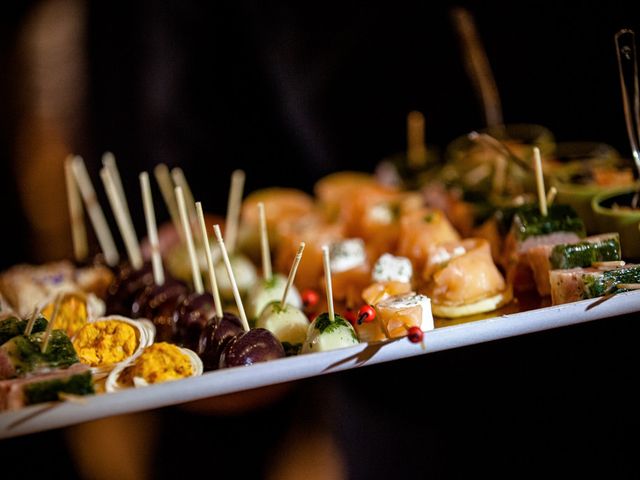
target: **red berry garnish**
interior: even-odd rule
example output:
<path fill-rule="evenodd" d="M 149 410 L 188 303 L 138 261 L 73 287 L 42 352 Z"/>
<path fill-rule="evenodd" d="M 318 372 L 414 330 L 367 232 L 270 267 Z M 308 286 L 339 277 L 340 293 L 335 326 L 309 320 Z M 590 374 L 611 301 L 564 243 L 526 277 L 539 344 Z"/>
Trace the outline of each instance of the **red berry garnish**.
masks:
<path fill-rule="evenodd" d="M 356 313 L 353 309 L 349 308 L 347 308 L 344 312 L 344 318 L 348 320 L 354 326 L 358 318 Z"/>
<path fill-rule="evenodd" d="M 375 319 L 376 315 L 376 311 L 372 306 L 368 305 L 363 305 L 358 312 L 358 324 L 362 324 L 362 322 L 371 322 Z"/>
<path fill-rule="evenodd" d="M 413 326 L 408 329 L 408 339 L 413 343 L 418 343 L 422 341 L 423 337 L 423 332 L 420 328 L 416 326 Z"/>
<path fill-rule="evenodd" d="M 315 290 L 307 289 L 302 292 L 301 296 L 305 308 L 315 307 L 313 306 L 317 305 L 320 299 L 319 294 Z"/>

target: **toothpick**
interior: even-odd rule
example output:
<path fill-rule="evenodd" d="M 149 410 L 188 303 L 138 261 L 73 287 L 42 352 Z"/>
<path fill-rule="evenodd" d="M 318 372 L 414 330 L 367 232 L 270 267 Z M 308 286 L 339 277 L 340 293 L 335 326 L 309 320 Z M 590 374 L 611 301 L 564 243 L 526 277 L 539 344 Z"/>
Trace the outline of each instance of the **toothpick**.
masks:
<path fill-rule="evenodd" d="M 136 234 L 126 217 L 123 205 L 117 191 L 114 181 L 108 168 L 104 167 L 99 173 L 104 184 L 105 190 L 119 229 L 125 245 L 130 262 L 133 268 L 137 270 L 141 268 L 143 264 L 142 256 Z"/>
<path fill-rule="evenodd" d="M 78 263 L 85 260 L 88 255 L 88 248 L 87 235 L 83 215 L 82 199 L 73 173 L 72 166 L 73 156 L 71 155 L 66 158 L 64 166 L 70 223 L 72 232 L 72 241 L 74 252 L 74 257 Z"/>
<path fill-rule="evenodd" d="M 163 163 L 158 165 L 154 168 L 154 175 L 158 184 L 169 215 L 176 231 L 177 231 L 181 241 L 184 242 L 184 237 L 178 211 L 177 205 L 174 194 L 174 187 L 169 170 L 166 164 Z"/>
<path fill-rule="evenodd" d="M 24 333 L 25 337 L 31 334 L 36 321 L 38 317 L 39 311 L 38 307 L 35 307 L 29 319 L 26 327 Z"/>
<path fill-rule="evenodd" d="M 144 211 L 148 237 L 151 250 L 152 265 L 154 278 L 156 285 L 163 285 L 165 281 L 165 277 L 159 245 L 158 234 L 152 195 L 150 185 L 149 176 L 147 172 L 143 172 L 139 174 L 139 179 L 141 187 Z"/>
<path fill-rule="evenodd" d="M 619 289 L 632 290 L 640 290 L 640 283 L 630 283 L 628 284 L 618 284 L 615 286 Z"/>
<path fill-rule="evenodd" d="M 233 255 L 236 246 L 241 204 L 245 179 L 245 173 L 241 170 L 236 170 L 232 173 L 231 182 L 231 186 L 228 199 L 228 204 L 225 228 L 225 242 L 227 246 L 229 254 Z"/>
<path fill-rule="evenodd" d="M 183 192 L 181 187 L 177 186 L 175 189 L 175 195 L 177 200 L 179 213 L 188 250 L 191 266 L 193 282 L 196 293 L 202 294 L 204 291 L 202 280 L 198 263 L 189 219 L 186 206 Z"/>
<path fill-rule="evenodd" d="M 95 232 L 106 262 L 110 266 L 115 266 L 119 261 L 119 256 L 112 236 L 100 205 L 97 200 L 97 196 L 91 181 L 82 157 L 76 155 L 71 164 L 72 169 L 81 193 L 93 227 Z"/>
<path fill-rule="evenodd" d="M 289 291 L 294 282 L 298 267 L 301 260 L 302 256 L 305 246 L 305 242 L 300 242 L 299 248 L 293 262 L 283 294 L 280 305 L 283 309 L 286 303 L 286 299 Z"/>
<path fill-rule="evenodd" d="M 486 122 L 489 127 L 497 127 L 502 126 L 503 122 L 501 102 L 495 81 L 486 52 L 483 46 L 472 16 L 468 10 L 457 6 L 452 12 L 455 25 L 463 45 L 463 51 L 465 59 L 465 67 L 474 84 L 476 90 L 482 101 Z"/>
<path fill-rule="evenodd" d="M 557 194 L 557 188 L 554 186 L 552 186 L 547 193 L 546 197 L 547 205 L 550 206 L 552 205 L 554 201 Z"/>
<path fill-rule="evenodd" d="M 259 202 L 258 205 L 260 225 L 260 229 L 261 249 L 262 257 L 263 277 L 266 282 L 272 279 L 272 269 L 270 253 L 269 242 L 266 220 L 265 210 L 263 202 Z"/>
<path fill-rule="evenodd" d="M 133 224 L 126 196 L 124 190 L 114 154 L 111 152 L 105 152 L 102 157 L 103 166 L 107 168 L 110 173 L 123 207 L 127 220 L 133 229 Z"/>
<path fill-rule="evenodd" d="M 223 239 L 219 225 L 214 225 L 214 230 L 218 244 L 219 244 L 222 255 L 232 287 L 233 293 L 243 326 L 245 331 L 249 331 L 249 325 L 243 305 L 241 297 L 230 262 L 228 252 Z"/>
<path fill-rule="evenodd" d="M 512 162 L 518 165 L 526 171 L 532 171 L 532 167 L 513 152 L 508 145 L 494 137 L 485 133 L 479 133 L 475 131 L 471 131 L 467 136 L 471 141 L 479 143 L 487 147 L 504 156 Z"/>
<path fill-rule="evenodd" d="M 610 261 L 596 261 L 591 263 L 591 267 L 595 268 L 607 270 L 615 269 L 626 265 L 626 262 L 622 260 L 614 260 Z"/>
<path fill-rule="evenodd" d="M 507 159 L 501 155 L 497 155 L 495 158 L 494 168 L 494 172 L 492 180 L 492 192 L 496 195 L 501 195 L 504 191 L 504 187 L 506 179 L 506 175 L 508 167 Z"/>
<path fill-rule="evenodd" d="M 540 151 L 538 147 L 533 147 L 534 159 L 534 167 L 536 179 L 538 197 L 539 203 L 539 207 L 541 215 L 545 217 L 548 215 L 547 203 L 544 182 L 541 158 Z"/>
<path fill-rule="evenodd" d="M 407 117 L 407 155 L 409 165 L 414 168 L 419 168 L 425 165 L 427 158 L 427 154 L 425 142 L 425 122 L 424 115 L 418 111 L 411 111 Z"/>
<path fill-rule="evenodd" d="M 335 319 L 332 290 L 332 285 L 330 264 L 329 253 L 329 247 L 325 245 L 322 247 L 325 278 L 326 295 L 327 295 L 328 310 L 330 321 L 334 321 Z"/>
<path fill-rule="evenodd" d="M 196 223 L 197 217 L 195 206 L 195 200 L 189 185 L 183 171 L 180 167 L 176 167 L 171 170 L 171 176 L 175 185 L 182 188 L 188 213 L 189 213 L 189 219 L 192 225 Z M 195 230 L 195 237 L 200 238 L 199 230 Z"/>
<path fill-rule="evenodd" d="M 56 321 L 59 312 L 61 301 L 62 303 L 63 294 L 60 293 L 56 295 L 54 306 L 54 309 L 51 317 L 48 322 L 48 324 L 42 339 L 41 350 L 42 354 L 46 352 L 55 321 Z"/>
<path fill-rule="evenodd" d="M 204 215 L 201 202 L 196 202 L 196 209 L 200 226 L 202 240 L 206 258 L 211 289 L 213 295 L 216 312 L 216 317 L 221 318 L 223 314 L 222 304 L 216 278 L 210 244 L 205 222 Z"/>

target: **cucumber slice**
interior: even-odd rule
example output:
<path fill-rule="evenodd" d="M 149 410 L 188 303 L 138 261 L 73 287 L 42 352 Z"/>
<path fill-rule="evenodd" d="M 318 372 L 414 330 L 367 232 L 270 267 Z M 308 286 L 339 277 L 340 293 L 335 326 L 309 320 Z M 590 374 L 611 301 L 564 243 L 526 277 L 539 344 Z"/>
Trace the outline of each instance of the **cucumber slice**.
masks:
<path fill-rule="evenodd" d="M 542 216 L 536 205 L 526 205 L 518 209 L 513 218 L 512 230 L 515 236 L 518 241 L 523 241 L 529 237 L 549 234 L 555 232 L 574 232 L 580 237 L 584 237 L 586 234 L 583 221 L 578 216 L 574 209 L 568 205 L 554 204 L 549 207 L 547 216 Z"/>
<path fill-rule="evenodd" d="M 47 380 L 27 385 L 24 389 L 25 403 L 27 405 L 59 400 L 59 394 L 63 393 L 82 396 L 95 393 L 92 378 L 90 371 L 73 375 L 67 378 Z"/>
<path fill-rule="evenodd" d="M 640 265 L 627 265 L 616 269 L 600 272 L 587 273 L 583 276 L 584 284 L 583 298 L 592 298 L 601 296 L 606 294 L 619 293 L 626 291 L 615 287 L 619 284 L 640 283 Z"/>
<path fill-rule="evenodd" d="M 43 354 L 40 350 L 44 335 L 44 331 L 27 336 L 20 335 L 13 338 L 0 347 L 0 355 L 5 355 L 9 360 L 13 368 L 13 376 L 23 376 L 28 373 L 35 372 L 42 368 L 67 367 L 78 362 L 78 358 L 71 341 L 64 331 L 60 330 L 53 330 L 49 342 L 47 349 Z"/>
<path fill-rule="evenodd" d="M 619 233 L 612 233 L 588 238 L 584 241 L 573 244 L 562 244 L 554 246 L 549 258 L 550 264 L 552 269 L 568 269 L 578 267 L 585 267 L 590 266 L 593 262 L 608 261 L 615 261 L 621 259 L 621 253 Z"/>
<path fill-rule="evenodd" d="M 15 317 L 11 317 L 4 320 L 0 321 L 0 345 L 19 335 L 23 335 L 29 320 L 22 320 Z M 48 322 L 44 317 L 40 316 L 35 320 L 31 334 L 32 333 L 37 333 L 45 330 Z"/>

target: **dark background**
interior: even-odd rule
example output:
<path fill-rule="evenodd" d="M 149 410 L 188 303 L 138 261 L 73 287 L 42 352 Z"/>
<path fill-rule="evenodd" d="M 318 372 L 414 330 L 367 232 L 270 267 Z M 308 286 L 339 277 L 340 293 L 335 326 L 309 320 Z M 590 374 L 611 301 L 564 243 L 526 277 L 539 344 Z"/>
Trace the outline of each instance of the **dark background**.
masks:
<path fill-rule="evenodd" d="M 339 169 L 372 170 L 379 158 L 404 149 L 406 112 L 417 108 L 427 115 L 427 142 L 443 147 L 456 136 L 484 126 L 481 109 L 464 70 L 448 11 L 455 4 L 468 6 L 474 15 L 495 74 L 507 122 L 539 123 L 550 128 L 559 140 L 590 140 L 607 142 L 629 157 L 613 38 L 619 27 L 640 27 L 640 8 L 605 2 L 388 2 L 378 5 L 350 2 L 333 3 L 169 0 L 165 2 L 90 2 L 88 11 L 89 95 L 86 123 L 75 139 L 76 152 L 83 154 L 96 174 L 99 156 L 107 148 L 118 156 L 127 190 L 137 189 L 137 172 L 162 162 L 183 167 L 196 195 L 211 212 L 224 213 L 230 172 L 237 167 L 247 170 L 247 191 L 276 184 L 309 190 L 320 176 Z M 637 314 L 383 365 L 332 376 L 318 402 L 328 405 L 353 478 L 466 478 L 488 474 L 521 478 L 530 476 L 632 478 L 639 476 L 637 368 Z M 27 233 L 14 197 L 12 151 L 13 119 L 19 112 L 20 86 L 8 54 L 25 13 L 36 2 L 14 2 L 2 18 L 2 104 L 6 109 L 0 120 L 2 194 L 6 223 L 3 265 L 32 258 L 20 238 Z M 170 410 L 197 433 L 197 446 L 175 444 L 176 463 L 159 457 L 160 465 L 172 463 L 186 473 L 196 472 L 188 457 L 201 458 L 240 438 L 242 429 L 255 429 L 275 438 L 306 401 L 304 391 L 266 415 L 217 420 L 223 428 L 235 424 L 239 432 L 224 440 L 208 437 L 198 418 L 189 420 Z M 6 443 L 19 452 L 56 440 L 55 432 Z M 63 456 L 56 476 L 69 476 Z M 254 472 L 259 472 L 263 454 L 256 450 Z M 140 226 L 142 208 L 132 208 Z"/>

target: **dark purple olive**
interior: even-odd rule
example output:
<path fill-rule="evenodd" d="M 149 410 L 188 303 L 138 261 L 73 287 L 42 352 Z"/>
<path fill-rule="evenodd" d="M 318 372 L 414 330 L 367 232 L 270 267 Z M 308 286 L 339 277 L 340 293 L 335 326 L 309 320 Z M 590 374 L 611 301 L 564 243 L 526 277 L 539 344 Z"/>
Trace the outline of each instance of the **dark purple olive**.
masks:
<path fill-rule="evenodd" d="M 209 293 L 191 293 L 185 298 L 175 314 L 177 330 L 176 342 L 192 350 L 197 350 L 200 336 L 214 314 L 214 301 L 213 296 Z"/>
<path fill-rule="evenodd" d="M 136 270 L 127 265 L 121 267 L 115 281 L 108 289 L 106 303 L 106 313 L 109 315 L 115 315 L 130 316 L 132 304 L 137 296 L 148 286 L 153 284 L 154 280 L 151 264 L 147 262 L 140 269 Z"/>
<path fill-rule="evenodd" d="M 221 353 L 229 342 L 236 336 L 244 331 L 242 325 L 241 320 L 235 315 L 226 311 L 221 318 L 214 317 L 203 331 L 199 339 L 197 353 L 203 361 L 203 366 L 206 371 L 217 369 L 219 366 Z"/>
<path fill-rule="evenodd" d="M 155 309 L 155 313 L 151 319 L 156 329 L 155 342 L 174 342 L 177 336 L 177 329 L 176 320 L 177 322 L 176 310 L 179 308 L 186 296 L 186 291 L 185 294 L 170 298 Z"/>
<path fill-rule="evenodd" d="M 220 368 L 240 366 L 246 366 L 275 359 L 284 357 L 285 353 L 281 343 L 269 330 L 261 328 L 256 328 L 238 335 L 229 342 L 223 351 L 220 357 Z"/>
<path fill-rule="evenodd" d="M 180 296 L 185 296 L 188 292 L 187 287 L 180 281 L 173 279 L 167 279 L 162 286 L 154 284 L 146 287 L 136 298 L 132 305 L 131 314 L 132 318 L 146 318 L 152 320 L 155 316 L 157 310 L 165 303 Z"/>

